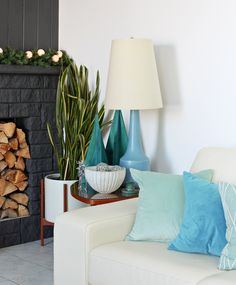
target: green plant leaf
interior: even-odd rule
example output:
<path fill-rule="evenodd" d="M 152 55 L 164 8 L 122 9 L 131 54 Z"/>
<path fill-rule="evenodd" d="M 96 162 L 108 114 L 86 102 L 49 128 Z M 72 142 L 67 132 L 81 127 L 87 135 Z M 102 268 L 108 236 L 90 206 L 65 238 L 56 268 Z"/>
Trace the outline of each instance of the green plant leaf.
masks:
<path fill-rule="evenodd" d="M 50 126 L 48 124 L 48 134 L 55 153 L 61 179 L 65 179 L 72 180 L 77 179 L 77 162 L 85 159 L 93 128 L 96 114 L 98 113 L 99 125 L 102 127 L 111 123 L 109 122 L 103 123 L 105 111 L 103 104 L 98 111 L 100 80 L 99 72 L 97 72 L 96 79 L 96 85 L 94 91 L 89 87 L 89 73 L 87 68 L 82 65 L 78 68 L 76 64 L 71 61 L 69 65 L 65 67 L 60 76 L 57 89 L 56 110 L 56 120 L 57 134 L 59 142 L 58 146 L 54 144 L 54 140 Z"/>

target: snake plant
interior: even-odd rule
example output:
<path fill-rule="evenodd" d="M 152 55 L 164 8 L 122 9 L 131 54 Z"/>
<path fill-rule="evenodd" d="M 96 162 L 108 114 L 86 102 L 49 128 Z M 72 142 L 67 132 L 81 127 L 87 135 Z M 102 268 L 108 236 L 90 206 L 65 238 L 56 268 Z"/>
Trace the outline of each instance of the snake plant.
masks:
<path fill-rule="evenodd" d="M 100 126 L 103 127 L 111 122 L 103 123 L 105 110 L 103 104 L 98 111 L 99 93 L 99 89 L 100 81 L 99 72 L 97 72 L 95 88 L 93 92 L 90 88 L 88 81 L 88 69 L 82 65 L 78 68 L 74 62 L 71 62 L 62 72 L 59 79 L 57 91 L 56 108 L 56 122 L 57 134 L 53 136 L 53 132 L 49 123 L 47 125 L 48 135 L 54 151 L 57 162 L 59 172 L 61 180 L 72 180 L 77 179 L 77 165 L 78 161 L 84 161 L 89 144 L 93 128 L 95 116 L 98 112 Z M 59 144 L 56 143 L 58 138 Z"/>

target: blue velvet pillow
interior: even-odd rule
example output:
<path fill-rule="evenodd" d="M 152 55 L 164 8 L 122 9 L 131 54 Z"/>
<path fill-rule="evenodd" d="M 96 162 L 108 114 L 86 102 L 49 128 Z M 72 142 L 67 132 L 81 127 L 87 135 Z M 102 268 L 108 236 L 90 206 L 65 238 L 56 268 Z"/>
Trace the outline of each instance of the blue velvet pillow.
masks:
<path fill-rule="evenodd" d="M 185 203 L 183 223 L 180 228 L 180 231 L 176 239 L 171 242 L 168 249 L 185 252 L 194 253 L 200 253 L 220 256 L 221 252 L 226 244 L 226 240 L 225 236 L 226 232 L 226 223 L 218 187 L 217 185 L 202 179 L 188 172 L 184 172 L 183 177 L 184 181 Z"/>

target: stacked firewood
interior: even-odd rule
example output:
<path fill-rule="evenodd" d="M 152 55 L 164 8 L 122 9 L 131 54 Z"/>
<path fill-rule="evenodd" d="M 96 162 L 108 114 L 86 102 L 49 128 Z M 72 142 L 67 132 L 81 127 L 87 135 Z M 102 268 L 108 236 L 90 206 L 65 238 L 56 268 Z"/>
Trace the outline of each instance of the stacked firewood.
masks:
<path fill-rule="evenodd" d="M 0 123 L 0 219 L 7 218 L 12 218 L 26 216 L 30 214 L 27 207 L 29 199 L 27 194 L 23 193 L 26 188 L 28 184 L 28 178 L 25 172 L 25 159 L 30 159 L 30 154 L 29 147 L 26 141 L 25 133 L 21 129 L 17 128 L 15 123 L 11 122 L 7 123 Z"/>

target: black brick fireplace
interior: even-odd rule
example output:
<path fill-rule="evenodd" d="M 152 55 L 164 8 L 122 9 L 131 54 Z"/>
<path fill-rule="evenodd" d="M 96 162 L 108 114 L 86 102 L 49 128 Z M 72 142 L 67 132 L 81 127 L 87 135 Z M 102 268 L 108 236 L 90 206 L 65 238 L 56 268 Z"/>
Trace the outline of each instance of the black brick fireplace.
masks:
<path fill-rule="evenodd" d="M 46 68 L 30 66 L 14 66 L 0 65 L 0 121 L 9 122 L 16 121 L 17 127 L 22 128 L 26 133 L 26 138 L 30 147 L 31 159 L 27 160 L 26 165 L 26 172 L 29 178 L 29 184 L 26 191 L 29 197 L 29 208 L 30 216 L 21 218 L 0 220 L 0 247 L 4 247 L 27 242 L 39 239 L 40 219 L 40 189 L 39 191 L 40 180 L 43 176 L 56 171 L 56 167 L 51 146 L 48 137 L 45 123 L 50 122 L 53 130 L 55 130 L 55 111 L 56 91 L 59 73 L 59 69 L 55 67 Z M 45 230 L 45 238 L 52 235 L 51 227 Z"/>

